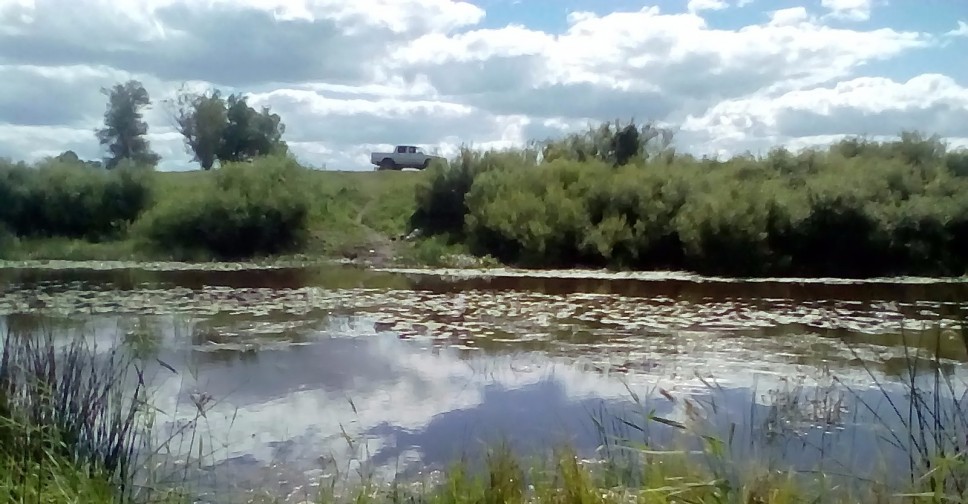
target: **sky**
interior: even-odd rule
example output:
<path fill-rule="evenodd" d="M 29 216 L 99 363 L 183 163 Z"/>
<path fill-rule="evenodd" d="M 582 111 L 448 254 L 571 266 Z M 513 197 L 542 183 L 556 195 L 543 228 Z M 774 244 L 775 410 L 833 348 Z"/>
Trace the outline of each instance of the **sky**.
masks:
<path fill-rule="evenodd" d="M 0 0 L 0 157 L 32 161 L 70 149 L 88 160 L 105 156 L 93 133 L 102 123 L 107 100 L 101 89 L 131 79 L 142 81 L 153 100 L 145 115 L 152 148 L 163 157 L 159 170 L 197 170 L 164 105 L 181 86 L 245 93 L 254 107 L 268 106 L 282 117 L 291 151 L 309 167 L 368 171 L 369 152 L 411 143 L 450 156 L 461 146 L 503 148 L 559 136 L 604 121 L 652 121 L 674 129 L 676 149 L 698 155 L 727 156 L 748 151 L 759 155 L 778 145 L 796 149 L 857 135 L 886 140 L 907 129 L 943 136 L 953 148 L 968 144 L 968 0 L 669 0 L 654 2 L 615 0 Z"/>

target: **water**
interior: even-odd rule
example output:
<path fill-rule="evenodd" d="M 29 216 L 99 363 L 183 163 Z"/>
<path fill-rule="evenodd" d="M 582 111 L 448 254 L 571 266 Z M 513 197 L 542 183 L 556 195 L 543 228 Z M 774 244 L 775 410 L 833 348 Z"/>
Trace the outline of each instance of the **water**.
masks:
<path fill-rule="evenodd" d="M 786 279 L 743 281 L 663 274 L 554 277 L 550 272 L 526 278 L 514 271 L 485 276 L 457 272 L 375 271 L 338 267 L 205 270 L 158 265 L 139 268 L 90 264 L 80 268 L 0 268 L 0 313 L 4 327 L 23 328 L 58 320 L 61 330 L 91 334 L 107 345 L 121 337 L 132 349 L 163 363 L 149 368 L 164 434 L 200 416 L 195 431 L 202 440 L 209 484 L 242 488 L 260 487 L 298 500 L 312 486 L 348 476 L 419 478 L 503 439 L 522 454 L 539 454 L 562 442 L 590 458 L 602 444 L 602 431 L 665 446 L 677 442 L 676 429 L 642 419 L 646 412 L 733 440 L 730 450 L 737 459 L 778 466 L 873 475 L 904 466 L 905 456 L 884 439 L 904 430 L 886 399 L 903 401 L 907 359 L 900 343 L 905 340 L 928 353 L 937 353 L 957 395 L 965 391 L 966 359 L 959 324 L 968 307 L 968 282 L 916 279 L 857 281 Z M 703 423 L 686 414 L 686 399 L 701 407 Z M 643 431 L 617 422 L 622 417 Z M 874 386 L 877 378 L 891 395 Z"/>

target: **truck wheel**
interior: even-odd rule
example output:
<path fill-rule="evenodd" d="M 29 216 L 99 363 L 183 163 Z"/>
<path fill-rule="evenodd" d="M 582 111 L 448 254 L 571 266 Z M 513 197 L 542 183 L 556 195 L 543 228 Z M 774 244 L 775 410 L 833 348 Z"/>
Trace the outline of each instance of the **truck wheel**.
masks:
<path fill-rule="evenodd" d="M 380 169 L 383 170 L 392 170 L 396 168 L 395 163 L 392 159 L 388 158 L 386 158 L 381 161 L 380 165 Z"/>
<path fill-rule="evenodd" d="M 430 165 L 430 160 L 428 159 L 426 160 L 425 160 L 421 168 L 423 170 L 427 169 Z"/>

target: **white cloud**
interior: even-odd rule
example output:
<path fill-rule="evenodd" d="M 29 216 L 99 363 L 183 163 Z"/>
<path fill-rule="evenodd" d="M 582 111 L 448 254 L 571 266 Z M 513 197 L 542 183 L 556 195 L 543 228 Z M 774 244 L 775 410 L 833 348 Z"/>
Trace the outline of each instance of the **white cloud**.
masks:
<path fill-rule="evenodd" d="M 830 11 L 829 15 L 833 18 L 854 21 L 865 21 L 869 19 L 871 14 L 873 0 L 821 0 L 821 5 Z"/>
<path fill-rule="evenodd" d="M 727 8 L 730 6 L 723 0 L 689 0 L 687 4 L 687 10 L 692 13 L 697 13 L 706 10 L 722 10 Z"/>
<path fill-rule="evenodd" d="M 743 146 L 764 149 L 774 142 L 797 143 L 808 145 L 814 144 L 816 139 L 833 139 L 857 134 L 883 138 L 896 135 L 902 131 L 920 126 L 940 135 L 952 138 L 968 138 L 968 87 L 961 86 L 949 77 L 938 74 L 928 74 L 915 77 L 905 82 L 897 82 L 887 78 L 867 77 L 840 82 L 833 86 L 792 91 L 776 95 L 760 95 L 725 101 L 711 108 L 700 116 L 689 116 L 682 129 L 692 134 L 711 134 L 713 143 L 718 149 L 735 152 Z"/>
<path fill-rule="evenodd" d="M 130 77 L 142 79 L 157 105 L 183 82 L 251 93 L 253 103 L 268 104 L 282 115 L 293 150 L 311 164 L 340 168 L 365 168 L 368 149 L 406 141 L 452 153 L 459 144 L 512 145 L 584 126 L 589 121 L 633 118 L 687 124 L 685 141 L 700 149 L 761 143 L 767 139 L 794 141 L 793 130 L 769 132 L 785 114 L 806 118 L 810 137 L 866 127 L 868 97 L 855 93 L 848 101 L 837 102 L 871 65 L 911 53 L 943 50 L 942 39 L 968 32 L 964 21 L 945 35 L 881 28 L 833 27 L 828 21 L 869 19 L 872 1 L 821 0 L 827 15 L 814 16 L 804 6 L 759 12 L 739 30 L 710 25 L 702 14 L 731 6 L 767 9 L 772 5 L 747 1 L 691 0 L 686 12 L 668 13 L 657 7 L 603 14 L 572 9 L 560 34 L 519 24 L 481 27 L 487 13 L 477 4 L 444 0 L 242 0 L 163 0 L 108 2 L 104 0 L 8 0 L 0 3 L 0 134 L 11 141 L 0 143 L 0 156 L 32 159 L 69 148 L 92 158 L 100 154 L 93 135 L 103 112 L 105 99 L 98 89 Z M 932 117 L 927 106 L 882 103 L 881 117 L 895 109 L 893 121 L 928 130 L 945 127 L 949 104 L 932 94 L 927 101 L 939 107 Z M 188 157 L 158 106 L 148 114 L 154 146 L 166 155 L 164 168 L 185 167 Z M 825 123 L 815 117 L 822 106 L 793 105 L 794 98 L 806 104 L 818 99 L 859 123 Z M 960 89 L 959 83 L 940 74 L 893 84 L 904 89 L 933 82 L 941 89 Z M 894 90 L 887 79 L 867 91 Z"/>
<path fill-rule="evenodd" d="M 952 37 L 968 37 L 968 24 L 964 21 L 958 20 L 958 27 L 946 33 L 947 36 Z"/>
<path fill-rule="evenodd" d="M 770 15 L 770 24 L 777 26 L 794 25 L 808 21 L 809 15 L 804 7 L 794 7 L 773 11 Z"/>

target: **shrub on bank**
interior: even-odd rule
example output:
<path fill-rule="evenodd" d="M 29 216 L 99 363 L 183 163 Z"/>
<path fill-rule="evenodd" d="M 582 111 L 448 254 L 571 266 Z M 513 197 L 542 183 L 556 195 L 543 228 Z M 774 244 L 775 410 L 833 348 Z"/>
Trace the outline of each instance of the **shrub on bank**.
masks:
<path fill-rule="evenodd" d="M 273 254 L 299 249 L 306 237 L 310 200 L 306 170 L 292 159 L 284 156 L 273 156 L 240 163 L 228 163 L 217 171 L 204 173 L 181 195 L 168 195 L 138 223 L 139 232 L 160 249 L 171 251 L 176 255 L 203 253 L 221 259 L 241 259 L 263 254 Z"/>
<path fill-rule="evenodd" d="M 689 156 L 638 158 L 620 167 L 606 159 L 557 158 L 549 161 L 523 163 L 528 151 L 489 157 L 463 155 L 476 163 L 442 166 L 428 176 L 428 186 L 437 189 L 418 194 L 418 212 L 440 226 L 427 226 L 428 231 L 461 235 L 479 254 L 490 254 L 506 262 L 529 266 L 566 267 L 580 265 L 694 270 L 701 273 L 744 276 L 782 274 L 817 276 L 936 275 L 962 275 L 968 268 L 968 180 L 952 169 L 959 162 L 935 139 L 905 133 L 898 141 L 879 143 L 849 139 L 823 150 L 815 149 L 795 154 L 779 148 L 760 158 L 744 155 L 725 161 L 697 160 Z"/>
<path fill-rule="evenodd" d="M 49 159 L 32 166 L 22 163 L 0 163 L 0 223 L 16 235 L 26 237 L 46 237 L 57 236 L 98 241 L 121 236 L 130 224 L 152 203 L 152 173 L 139 167 L 126 165 L 110 170 L 90 166 L 80 161 Z"/>
<path fill-rule="evenodd" d="M 461 234 L 464 227 L 464 217 L 467 213 L 465 198 L 475 178 L 479 175 L 496 169 L 509 170 L 531 167 L 536 164 L 537 154 L 530 150 L 487 151 L 483 152 L 462 148 L 457 157 L 446 163 L 437 162 L 427 169 L 424 181 L 416 187 L 416 197 L 417 207 L 411 219 L 411 229 L 420 229 L 431 234 Z"/>

